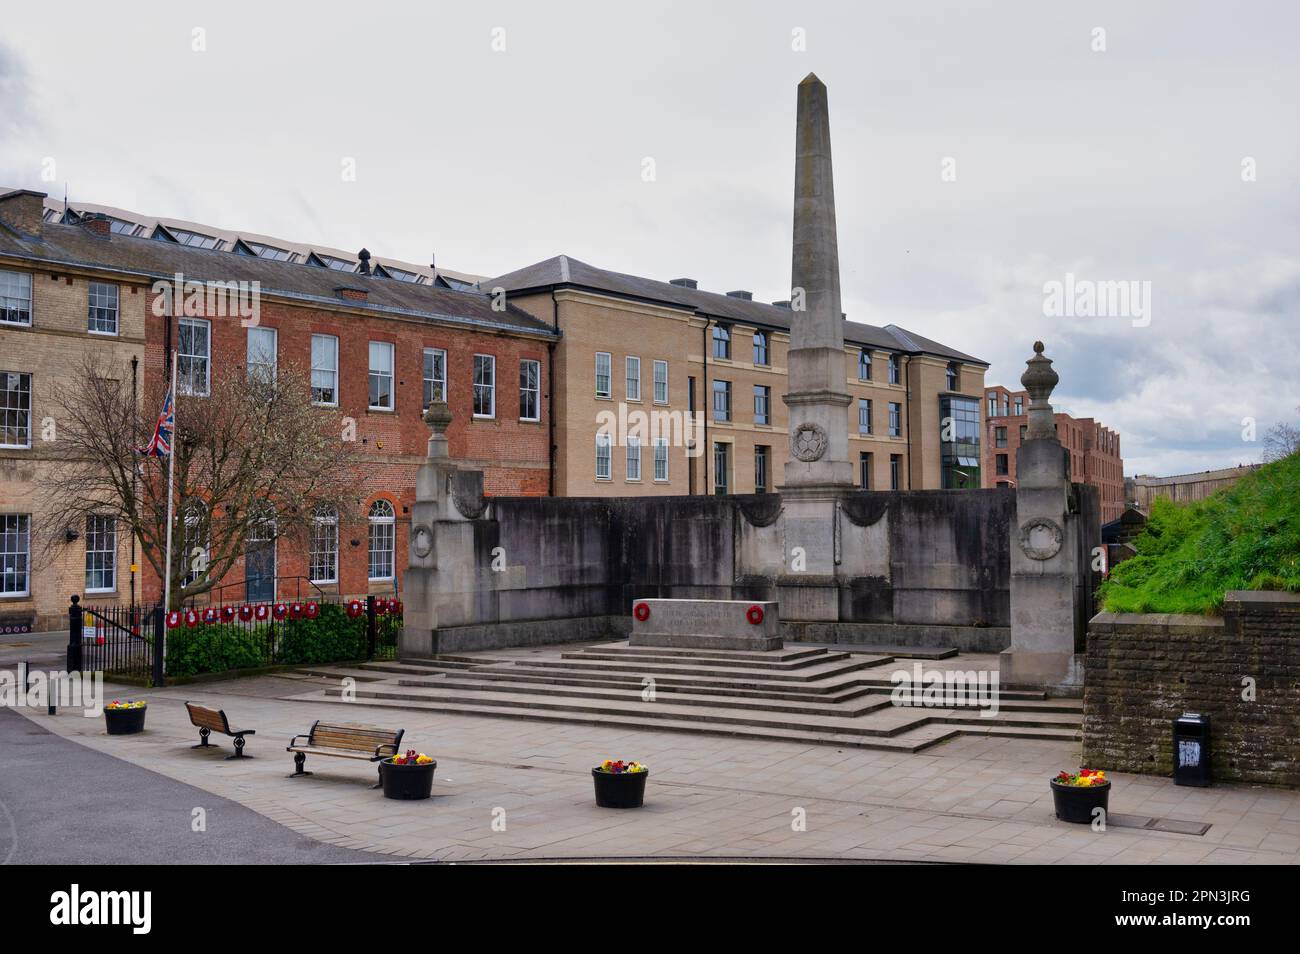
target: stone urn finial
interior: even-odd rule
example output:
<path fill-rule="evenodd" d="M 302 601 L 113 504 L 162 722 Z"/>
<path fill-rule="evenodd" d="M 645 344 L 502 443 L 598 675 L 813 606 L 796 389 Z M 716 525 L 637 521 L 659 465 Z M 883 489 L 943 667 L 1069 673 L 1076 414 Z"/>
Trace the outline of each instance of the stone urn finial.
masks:
<path fill-rule="evenodd" d="M 430 404 L 423 416 L 424 422 L 430 426 L 432 433 L 428 443 L 428 458 L 444 458 L 448 456 L 448 444 L 445 432 L 454 418 L 445 400 L 436 400 Z"/>
<path fill-rule="evenodd" d="M 1026 440 L 1041 439 L 1056 439 L 1056 430 L 1052 406 L 1049 400 L 1054 389 L 1059 382 L 1059 375 L 1052 368 L 1053 361 L 1044 355 L 1044 343 L 1036 340 L 1033 347 L 1035 355 L 1026 361 L 1027 367 L 1021 378 L 1022 385 L 1030 395 L 1029 418 L 1026 435 Z"/>

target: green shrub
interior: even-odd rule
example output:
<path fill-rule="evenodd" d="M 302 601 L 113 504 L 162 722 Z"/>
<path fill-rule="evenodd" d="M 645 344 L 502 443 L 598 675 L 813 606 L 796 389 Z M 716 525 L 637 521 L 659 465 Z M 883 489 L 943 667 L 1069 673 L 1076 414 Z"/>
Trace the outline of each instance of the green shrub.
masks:
<path fill-rule="evenodd" d="M 236 624 L 205 624 L 194 628 L 180 628 L 169 631 L 166 637 L 166 667 L 168 675 L 185 676 L 263 666 L 271 663 L 267 626 L 263 624 L 249 630 Z"/>
<path fill-rule="evenodd" d="M 1100 591 L 1106 609 L 1113 612 L 1210 613 L 1221 609 L 1225 591 L 1259 589 L 1300 591 L 1300 455 L 1292 455 L 1245 476 L 1234 485 L 1200 502 L 1179 505 L 1160 498 L 1153 502 L 1149 522 L 1134 544 L 1138 555 L 1118 565 Z"/>
<path fill-rule="evenodd" d="M 281 626 L 277 660 L 287 664 L 321 663 L 364 658 L 366 651 L 366 619 L 364 615 L 356 618 L 348 617 L 344 607 L 336 604 L 321 603 L 317 619 L 288 620 Z"/>

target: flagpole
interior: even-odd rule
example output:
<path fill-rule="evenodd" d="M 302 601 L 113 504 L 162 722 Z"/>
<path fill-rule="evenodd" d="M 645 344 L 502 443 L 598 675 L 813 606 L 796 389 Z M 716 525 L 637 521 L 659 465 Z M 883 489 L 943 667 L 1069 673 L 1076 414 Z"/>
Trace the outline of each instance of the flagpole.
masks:
<path fill-rule="evenodd" d="M 166 553 L 164 591 L 164 613 L 171 611 L 170 599 L 171 595 L 174 506 L 173 486 L 174 474 L 175 447 L 177 438 L 175 425 L 178 352 L 173 349 L 172 356 L 171 379 L 171 392 L 173 423 L 169 448 L 167 504 Z"/>

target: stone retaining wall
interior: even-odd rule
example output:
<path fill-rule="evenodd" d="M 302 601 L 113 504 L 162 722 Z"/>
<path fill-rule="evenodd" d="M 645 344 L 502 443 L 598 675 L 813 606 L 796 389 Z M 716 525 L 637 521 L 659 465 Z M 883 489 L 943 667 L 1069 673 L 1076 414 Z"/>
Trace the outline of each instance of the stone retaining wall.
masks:
<path fill-rule="evenodd" d="M 1083 760 L 1088 767 L 1170 776 L 1173 770 L 1172 719 L 1188 710 L 1212 717 L 1211 762 L 1215 779 L 1300 786 L 1300 595 L 1283 593 L 1234 591 L 1227 594 L 1223 617 L 1100 613 L 1089 622 L 1084 695 Z"/>

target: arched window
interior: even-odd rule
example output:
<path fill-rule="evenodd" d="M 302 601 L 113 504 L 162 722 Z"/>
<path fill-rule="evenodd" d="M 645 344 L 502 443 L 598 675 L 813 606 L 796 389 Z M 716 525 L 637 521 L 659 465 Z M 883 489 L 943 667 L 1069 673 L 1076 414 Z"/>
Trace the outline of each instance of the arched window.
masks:
<path fill-rule="evenodd" d="M 381 499 L 375 501 L 370 507 L 368 515 L 368 579 L 373 580 L 390 580 L 394 578 L 395 518 L 394 509 L 388 501 Z"/>
<path fill-rule="evenodd" d="M 731 359 L 731 330 L 729 326 L 722 324 L 716 324 L 713 330 L 713 356 L 716 358 Z"/>
<path fill-rule="evenodd" d="M 338 512 L 333 506 L 318 506 L 314 511 L 311 538 L 309 573 L 310 581 L 314 583 L 338 583 Z"/>

